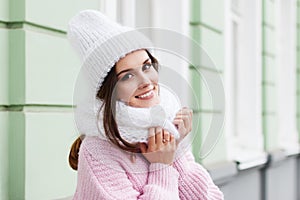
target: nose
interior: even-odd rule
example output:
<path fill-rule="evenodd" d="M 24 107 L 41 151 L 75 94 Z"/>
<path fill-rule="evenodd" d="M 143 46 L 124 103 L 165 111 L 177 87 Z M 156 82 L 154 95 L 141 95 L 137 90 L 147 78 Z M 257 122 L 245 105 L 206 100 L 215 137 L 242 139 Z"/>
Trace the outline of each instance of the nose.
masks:
<path fill-rule="evenodd" d="M 148 75 L 142 74 L 141 73 L 140 78 L 139 84 L 138 88 L 141 89 L 147 88 L 151 83 L 151 81 L 150 77 L 146 76 Z"/>

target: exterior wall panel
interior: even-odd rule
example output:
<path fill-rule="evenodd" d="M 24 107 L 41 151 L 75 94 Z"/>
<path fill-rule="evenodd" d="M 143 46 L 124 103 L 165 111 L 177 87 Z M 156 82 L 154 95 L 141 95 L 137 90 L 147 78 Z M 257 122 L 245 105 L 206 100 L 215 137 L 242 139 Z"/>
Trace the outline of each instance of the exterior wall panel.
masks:
<path fill-rule="evenodd" d="M 8 57 L 9 55 L 7 50 L 9 46 L 8 39 L 9 32 L 8 30 L 4 28 L 0 28 L 0 66 L 1 70 L 0 75 L 0 105 L 8 105 L 9 100 L 8 95 L 9 90 L 8 89 L 8 84 L 9 78 L 8 80 L 9 70 L 9 66 Z"/>
<path fill-rule="evenodd" d="M 212 27 L 219 30 L 223 30 L 224 23 L 223 25 L 224 20 L 220 20 L 224 18 L 224 1 L 218 0 L 213 0 L 209 1 L 201 1 L 201 4 L 199 10 L 200 15 L 200 19 L 201 23 Z"/>
<path fill-rule="evenodd" d="M 9 169 L 8 163 L 9 161 L 8 151 L 9 146 L 8 131 L 8 111 L 2 110 L 4 111 L 0 111 L 0 125 L 1 129 L 0 134 L 0 161 L 1 165 L 0 172 L 0 199 L 8 199 L 8 193 L 9 175 L 8 177 Z"/>
<path fill-rule="evenodd" d="M 9 0 L 0 0 L 0 21 L 8 21 L 9 17 Z"/>
<path fill-rule="evenodd" d="M 25 198 L 34 200 L 43 199 L 57 199 L 73 195 L 75 191 L 77 181 L 76 180 L 77 173 L 70 168 L 68 162 L 68 156 L 71 145 L 77 136 L 73 119 L 73 111 L 58 112 L 54 111 L 36 111 L 25 111 L 25 135 L 26 133 L 25 146 L 26 157 L 25 164 Z"/>
<path fill-rule="evenodd" d="M 194 91 L 198 94 L 195 95 L 198 99 L 193 100 L 193 106 L 198 108 L 197 114 L 200 120 L 199 124 L 201 132 L 193 133 L 198 135 L 194 144 L 193 143 L 193 148 L 195 155 L 199 153 L 199 149 L 205 140 L 205 135 L 204 131 L 209 129 L 209 122 L 208 124 L 210 113 L 204 113 L 207 112 L 215 113 L 220 112 L 225 112 L 212 107 L 210 93 L 204 83 L 206 77 L 201 77 L 200 79 L 198 72 L 202 70 L 210 70 L 213 75 L 220 75 L 220 79 L 222 76 L 222 72 L 224 68 L 224 48 L 223 23 L 224 15 L 224 5 L 223 1 L 217 0 L 211 1 L 193 0 L 191 4 L 191 19 L 190 24 L 191 34 L 194 40 L 198 43 L 209 57 L 209 59 L 203 59 L 203 52 L 199 52 L 194 50 L 192 52 L 192 57 L 196 63 L 199 63 L 196 69 L 190 69 Z M 226 160 L 226 147 L 224 137 L 221 137 L 217 140 L 219 149 L 213 152 L 219 152 L 216 154 L 212 154 L 215 156 L 208 156 L 197 161 L 210 165 L 208 164 L 214 163 L 217 159 Z M 224 130 L 215 130 L 221 132 Z M 196 104 L 200 101 L 200 105 Z M 216 12 L 211 12 L 212 9 Z"/>
<path fill-rule="evenodd" d="M 25 88 L 26 94 L 25 104 L 49 104 L 68 105 L 72 105 L 73 101 L 72 97 L 75 83 L 80 67 L 80 62 L 77 55 L 73 51 L 69 43 L 66 39 L 64 35 L 60 36 L 54 36 L 33 31 L 26 31 L 24 32 L 26 39 L 26 52 L 24 52 L 25 56 L 26 64 L 24 67 L 26 68 L 25 79 Z"/>

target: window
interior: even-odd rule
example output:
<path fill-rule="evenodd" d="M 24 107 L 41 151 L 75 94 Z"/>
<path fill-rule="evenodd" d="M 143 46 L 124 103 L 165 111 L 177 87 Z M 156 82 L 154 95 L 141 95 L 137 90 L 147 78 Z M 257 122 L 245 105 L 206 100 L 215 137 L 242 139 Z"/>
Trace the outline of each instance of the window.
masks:
<path fill-rule="evenodd" d="M 263 150 L 262 119 L 261 114 L 262 110 L 261 99 L 261 72 L 262 68 L 261 59 L 261 8 L 261 1 L 257 0 L 228 0 L 226 5 L 225 30 L 225 43 L 226 47 L 225 56 L 226 67 L 224 72 L 225 78 L 226 112 L 226 121 L 225 130 L 228 143 L 228 147 L 229 157 L 239 163 L 240 169 L 249 167 L 266 162 L 266 156 Z"/>
<path fill-rule="evenodd" d="M 299 153 L 298 137 L 296 121 L 296 114 L 297 110 L 296 101 L 296 90 L 297 92 L 296 83 L 296 44 L 297 46 L 296 37 L 296 8 L 297 10 L 296 0 L 278 0 L 277 3 L 277 23 L 278 29 L 277 38 L 278 36 L 277 53 L 278 51 L 277 61 L 278 93 L 278 103 L 277 101 L 278 109 L 278 141 L 279 147 L 285 150 L 287 154 L 294 154 Z"/>
<path fill-rule="evenodd" d="M 108 16 L 112 19 L 116 21 L 118 19 L 117 12 L 117 0 L 100 0 L 100 11 L 104 13 L 104 14 Z"/>

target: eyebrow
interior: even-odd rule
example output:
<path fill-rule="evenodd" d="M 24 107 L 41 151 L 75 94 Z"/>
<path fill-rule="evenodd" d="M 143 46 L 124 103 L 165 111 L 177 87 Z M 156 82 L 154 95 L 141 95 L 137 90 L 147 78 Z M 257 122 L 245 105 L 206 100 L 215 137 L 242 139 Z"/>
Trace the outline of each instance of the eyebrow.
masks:
<path fill-rule="evenodd" d="M 117 74 L 117 78 L 120 74 L 133 70 L 133 68 L 130 68 L 123 70 Z M 151 58 L 147 58 L 143 63 L 143 65 L 147 63 L 150 59 Z"/>

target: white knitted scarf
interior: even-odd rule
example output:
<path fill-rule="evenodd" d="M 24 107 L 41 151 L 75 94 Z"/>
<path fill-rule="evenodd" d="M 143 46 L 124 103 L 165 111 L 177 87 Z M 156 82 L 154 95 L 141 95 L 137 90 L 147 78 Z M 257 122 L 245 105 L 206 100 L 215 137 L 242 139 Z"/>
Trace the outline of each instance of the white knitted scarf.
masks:
<path fill-rule="evenodd" d="M 116 106 L 116 115 L 115 117 L 121 137 L 128 142 L 132 143 L 139 142 L 147 142 L 148 135 L 148 131 L 150 127 L 161 127 L 171 133 L 177 139 L 179 138 L 179 134 L 175 126 L 172 122 L 175 117 L 181 106 L 178 97 L 166 87 L 160 84 L 160 90 L 159 94 L 160 98 L 160 103 L 152 107 L 146 108 L 139 108 L 126 105 L 125 102 L 117 101 Z M 93 124 L 94 120 L 91 116 L 91 113 L 88 114 L 86 110 L 78 108 L 77 113 L 81 118 L 81 120 L 76 120 L 77 127 L 81 133 L 83 133 L 88 136 L 98 136 L 102 139 L 107 140 L 104 129 L 103 124 L 103 114 L 102 110 L 100 111 L 95 124 Z M 99 109 L 101 105 L 101 101 L 97 101 L 95 107 L 95 108 Z"/>

